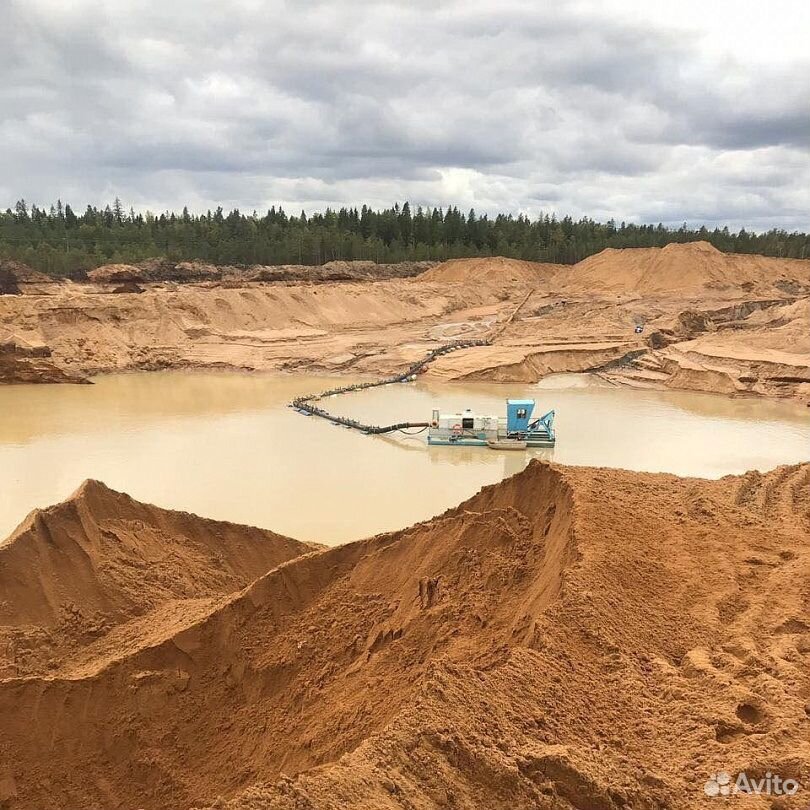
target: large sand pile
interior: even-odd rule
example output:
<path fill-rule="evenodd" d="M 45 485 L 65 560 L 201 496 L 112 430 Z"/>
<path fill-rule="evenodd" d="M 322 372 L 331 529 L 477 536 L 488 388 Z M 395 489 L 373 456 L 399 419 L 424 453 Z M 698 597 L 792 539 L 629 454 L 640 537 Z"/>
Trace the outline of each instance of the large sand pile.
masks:
<path fill-rule="evenodd" d="M 103 648 L 116 644 L 117 635 L 131 631 L 134 625 L 147 626 L 170 611 L 200 609 L 206 611 L 222 596 L 236 591 L 281 562 L 312 550 L 312 546 L 267 531 L 205 519 L 140 503 L 95 481 L 87 481 L 69 500 L 47 509 L 34 511 L 0 548 L 0 676 L 11 677 L 46 673 L 79 656 L 101 657 Z"/>
<path fill-rule="evenodd" d="M 727 288 L 794 291 L 798 288 L 810 288 L 810 260 L 780 259 L 754 255 L 724 254 L 705 241 L 683 244 L 673 243 L 661 248 L 607 249 L 576 264 L 560 274 L 558 281 L 568 290 L 584 292 L 613 292 L 651 294 L 670 293 L 691 294 L 703 292 L 708 288 L 720 289 Z"/>
<path fill-rule="evenodd" d="M 0 799 L 12 810 L 96 808 L 176 810 L 196 805 L 240 810 L 341 808 L 545 808 L 549 810 L 710 807 L 703 786 L 718 769 L 810 781 L 808 722 L 810 627 L 805 584 L 810 576 L 810 464 L 710 481 L 600 469 L 558 468 L 533 462 L 525 472 L 490 488 L 436 519 L 400 531 L 293 559 L 231 596 L 194 609 L 154 611 L 149 621 L 120 626 L 96 658 L 88 646 L 80 660 L 58 659 L 49 674 L 0 680 Z M 84 513 L 76 527 L 103 542 L 94 514 Z M 42 569 L 41 595 L 62 572 L 56 559 Z M 1 591 L 7 594 L 21 568 L 0 568 Z M 193 575 L 207 581 L 202 562 Z"/>
<path fill-rule="evenodd" d="M 87 274 L 88 280 L 95 283 L 113 283 L 140 282 L 144 281 L 146 277 L 144 272 L 138 266 L 127 264 L 118 263 L 99 266 Z"/>
<path fill-rule="evenodd" d="M 539 263 L 501 257 L 455 259 L 446 261 L 426 271 L 418 277 L 421 281 L 432 282 L 465 282 L 469 284 L 501 284 L 509 282 L 521 282 L 535 285 L 547 281 L 563 268 L 562 265 Z"/>

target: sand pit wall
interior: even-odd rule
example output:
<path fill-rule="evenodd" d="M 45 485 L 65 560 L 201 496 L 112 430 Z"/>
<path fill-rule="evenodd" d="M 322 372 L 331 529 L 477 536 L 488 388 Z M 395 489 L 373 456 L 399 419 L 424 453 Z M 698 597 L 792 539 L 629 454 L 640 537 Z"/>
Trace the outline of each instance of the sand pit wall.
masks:
<path fill-rule="evenodd" d="M 74 297 L 68 304 L 56 298 L 16 298 L 13 306 L 0 298 L 0 326 L 11 323 L 21 339 L 51 347 L 53 361 L 66 368 L 92 372 L 131 368 L 214 364 L 238 367 L 275 367 L 303 352 L 313 363 L 331 353 L 346 352 L 364 332 L 373 333 L 374 343 L 385 342 L 381 330 L 438 318 L 449 311 L 496 301 L 491 290 L 451 290 L 433 285 L 415 285 L 403 280 L 370 284 L 338 284 L 294 286 L 277 285 L 239 289 L 179 288 L 172 292 L 152 288 L 138 295 L 103 296 L 88 294 Z"/>

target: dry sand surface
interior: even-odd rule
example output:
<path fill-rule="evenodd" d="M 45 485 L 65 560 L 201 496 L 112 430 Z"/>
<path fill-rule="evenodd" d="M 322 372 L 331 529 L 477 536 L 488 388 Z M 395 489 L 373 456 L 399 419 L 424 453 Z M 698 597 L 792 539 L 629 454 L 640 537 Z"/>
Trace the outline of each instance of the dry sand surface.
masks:
<path fill-rule="evenodd" d="M 454 260 L 432 267 L 413 279 L 390 276 L 414 273 L 418 265 L 365 266 L 369 263 L 333 263 L 322 268 L 257 268 L 245 272 L 186 263 L 167 266 L 166 261 L 100 268 L 97 283 L 35 283 L 18 268 L 20 294 L 0 295 L 0 381 L 74 382 L 99 372 L 177 367 L 220 368 L 385 374 L 403 370 L 431 348 L 455 338 L 491 337 L 494 345 L 445 355 L 426 372 L 444 379 L 479 379 L 531 382 L 553 372 L 592 371 L 617 384 L 641 387 L 668 387 L 810 400 L 810 262 L 724 254 L 703 242 L 646 249 L 606 250 L 573 266 L 547 265 L 500 258 Z"/>
<path fill-rule="evenodd" d="M 34 514 L 0 551 L 3 633 L 11 643 L 0 685 L 0 803 L 11 810 L 185 810 L 191 806 L 243 810 L 343 808 L 535 808 L 591 810 L 715 807 L 702 786 L 719 769 L 759 778 L 769 771 L 810 784 L 810 613 L 810 464 L 712 481 L 600 469 L 559 467 L 532 462 L 527 469 L 427 523 L 318 552 L 265 532 L 158 510 L 90 482 L 65 504 Z M 794 801 L 736 798 L 751 808 L 807 807 L 801 792 Z"/>
<path fill-rule="evenodd" d="M 563 272 L 560 277 L 564 286 L 579 292 L 586 290 L 644 294 L 655 294 L 673 292 L 699 293 L 707 289 L 729 290 L 797 292 L 810 281 L 810 262 L 753 255 L 724 254 L 705 241 L 682 244 L 673 243 L 661 248 L 608 249 L 589 257 Z"/>

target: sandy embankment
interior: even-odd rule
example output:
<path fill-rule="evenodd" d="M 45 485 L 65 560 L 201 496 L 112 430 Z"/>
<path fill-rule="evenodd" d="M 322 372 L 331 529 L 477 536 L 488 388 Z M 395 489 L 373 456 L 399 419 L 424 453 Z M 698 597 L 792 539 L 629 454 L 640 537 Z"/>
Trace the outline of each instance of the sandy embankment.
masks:
<path fill-rule="evenodd" d="M 24 294 L 0 296 L 0 378 L 6 381 L 55 380 L 107 371 L 177 367 L 207 367 L 385 373 L 401 370 L 437 344 L 462 336 L 494 336 L 494 345 L 445 355 L 427 373 L 441 378 L 534 381 L 557 371 L 595 371 L 616 384 L 640 387 L 668 387 L 810 400 L 810 262 L 722 254 L 704 242 L 647 249 L 608 250 L 570 267 L 497 259 L 454 260 L 432 268 L 417 277 L 373 279 L 341 270 L 349 280 L 334 281 L 323 271 L 311 282 L 301 269 L 225 276 L 216 268 L 184 268 L 184 283 L 146 280 L 121 266 L 98 270 L 95 283 L 21 284 Z M 26 353 L 39 352 L 39 369 Z M 138 292 L 121 286 L 126 277 Z"/>
<path fill-rule="evenodd" d="M 712 481 L 599 469 L 554 467 L 534 461 L 523 473 L 491 487 L 429 522 L 339 547 L 315 552 L 273 534 L 148 507 L 91 482 L 63 505 L 34 514 L 0 551 L 2 670 L 0 677 L 0 802 L 12 810 L 229 808 L 233 810 L 436 807 L 569 810 L 712 807 L 703 785 L 718 768 L 760 779 L 767 771 L 810 784 L 808 729 L 810 629 L 806 584 L 810 579 L 810 464 Z M 778 807 L 806 807 L 802 794 Z M 776 806 L 739 797 L 754 808 Z"/>

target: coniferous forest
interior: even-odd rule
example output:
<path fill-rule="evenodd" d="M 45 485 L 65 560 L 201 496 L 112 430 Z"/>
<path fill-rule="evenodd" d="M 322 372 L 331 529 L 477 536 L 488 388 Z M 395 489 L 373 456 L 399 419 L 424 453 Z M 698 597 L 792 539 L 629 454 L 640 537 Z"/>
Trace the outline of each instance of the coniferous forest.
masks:
<path fill-rule="evenodd" d="M 89 206 L 81 214 L 60 201 L 46 209 L 20 201 L 0 215 L 0 258 L 13 258 L 54 276 L 77 276 L 100 265 L 113 262 L 129 263 L 161 255 L 176 261 L 196 260 L 218 264 L 320 264 L 333 260 L 369 260 L 387 262 L 495 255 L 547 262 L 572 263 L 607 248 L 662 246 L 673 241 L 707 240 L 722 251 L 810 259 L 810 235 L 776 229 L 761 233 L 715 229 L 607 222 L 543 215 L 534 220 L 523 215 L 478 216 L 472 209 L 467 215 L 455 208 L 413 208 L 406 202 L 381 211 L 365 206 L 292 216 L 276 206 L 262 214 L 218 209 L 197 216 L 185 208 L 179 213 L 136 213 L 117 200 L 102 209 Z"/>

